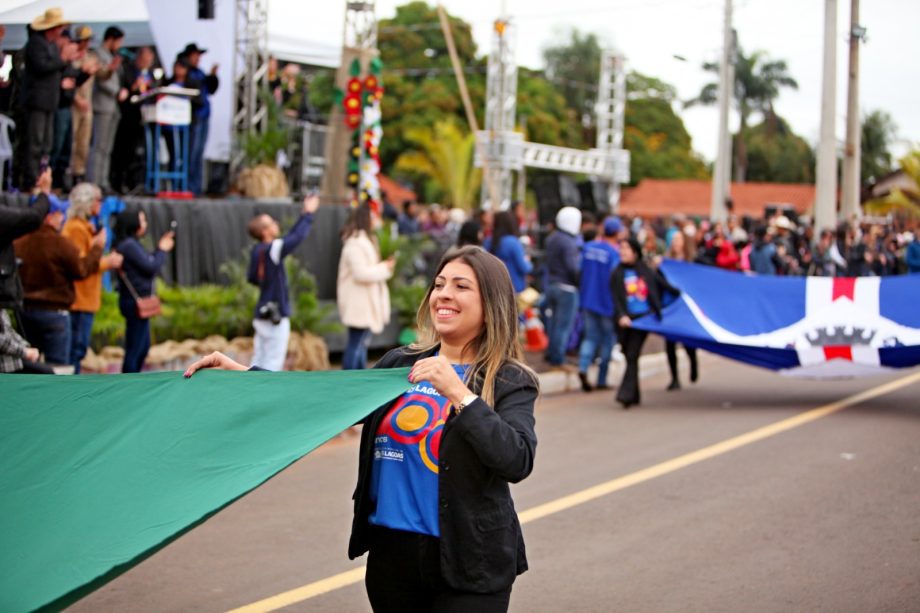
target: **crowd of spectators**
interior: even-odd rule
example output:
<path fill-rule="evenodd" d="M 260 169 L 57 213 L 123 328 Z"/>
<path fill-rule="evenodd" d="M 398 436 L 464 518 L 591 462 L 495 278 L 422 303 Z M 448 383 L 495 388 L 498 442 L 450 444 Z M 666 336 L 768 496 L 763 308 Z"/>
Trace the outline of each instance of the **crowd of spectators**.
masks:
<path fill-rule="evenodd" d="M 101 221 L 102 191 L 97 185 L 86 182 L 75 185 L 68 201 L 60 198 L 51 191 L 51 168 L 45 168 L 27 207 L 0 207 L 0 368 L 0 372 L 49 373 L 54 367 L 79 373 L 82 359 L 87 354 L 95 313 L 101 308 L 102 274 L 109 270 L 119 272 L 119 306 L 126 323 L 124 372 L 139 372 L 150 344 L 149 320 L 137 316 L 137 298 L 153 294 L 153 280 L 173 246 L 173 235 L 170 231 L 160 238 L 154 253 L 146 253 L 136 240 L 147 230 L 142 211 L 123 211 L 116 219 L 114 248 L 109 254 L 104 253 L 109 231 Z"/>
<path fill-rule="evenodd" d="M 13 53 L 12 70 L 7 81 L 0 84 L 0 113 L 11 116 L 15 122 L 14 149 L 11 173 L 0 173 L 9 182 L 0 188 L 29 192 L 45 166 L 52 168 L 54 189 L 66 191 L 82 181 L 90 181 L 107 193 L 128 193 L 143 188 L 146 169 L 146 145 L 140 106 L 150 100 L 144 95 L 159 86 L 173 83 L 199 91 L 192 101 L 193 112 L 189 133 L 188 187 L 195 196 L 202 193 L 203 155 L 208 136 L 210 112 L 209 98 L 219 86 L 216 64 L 207 75 L 199 66 L 204 50 L 192 43 L 186 46 L 171 65 L 171 75 L 161 68 L 154 47 L 140 47 L 133 51 L 124 46 L 125 32 L 115 25 L 106 28 L 100 39 L 88 25 L 75 26 L 67 21 L 61 8 L 50 8 L 28 25 L 28 41 L 22 49 Z M 0 64 L 4 56 L 0 30 Z"/>

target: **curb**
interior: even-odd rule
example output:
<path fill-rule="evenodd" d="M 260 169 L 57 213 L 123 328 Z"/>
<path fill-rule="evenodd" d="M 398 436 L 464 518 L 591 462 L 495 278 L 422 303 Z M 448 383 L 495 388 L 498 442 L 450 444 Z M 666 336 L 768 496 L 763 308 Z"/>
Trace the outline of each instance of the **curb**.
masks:
<path fill-rule="evenodd" d="M 559 368 L 538 374 L 540 385 L 540 396 L 556 395 L 573 392 L 581 392 L 581 385 L 579 380 L 577 366 Z M 641 355 L 639 360 L 640 374 L 640 380 L 661 373 L 666 366 L 666 356 L 664 352 Z M 608 372 L 608 383 L 615 387 L 624 373 L 625 363 L 611 360 Z M 596 379 L 597 367 L 593 365 L 589 369 L 589 378 Z"/>

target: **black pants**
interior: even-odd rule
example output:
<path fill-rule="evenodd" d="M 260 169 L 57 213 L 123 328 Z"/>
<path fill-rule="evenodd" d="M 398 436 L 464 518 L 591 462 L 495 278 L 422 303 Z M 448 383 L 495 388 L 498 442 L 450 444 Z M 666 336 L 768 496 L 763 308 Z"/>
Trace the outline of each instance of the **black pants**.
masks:
<path fill-rule="evenodd" d="M 625 358 L 626 364 L 625 372 L 616 397 L 617 401 L 625 405 L 634 405 L 640 403 L 639 376 L 639 367 L 638 363 L 642 347 L 649 332 L 629 327 L 620 329 L 618 337 L 620 341 Z"/>
<path fill-rule="evenodd" d="M 375 613 L 506 613 L 510 601 L 511 585 L 505 590 L 490 594 L 480 594 L 453 590 L 444 583 L 440 571 L 440 547 L 438 538 L 415 533 L 373 527 L 373 532 L 366 572 L 365 583 L 371 606 Z"/>
<path fill-rule="evenodd" d="M 678 381 L 677 356 L 676 343 L 671 341 L 666 341 L 665 349 L 672 381 Z M 691 367 L 691 373 L 696 373 L 698 367 L 697 362 L 697 352 L 695 348 L 689 347 L 683 345 L 688 357 Z M 691 378 L 695 380 L 695 376 L 691 374 Z"/>
<path fill-rule="evenodd" d="M 53 143 L 55 111 L 47 111 L 29 110 L 28 115 L 28 123 L 26 127 L 26 158 L 23 170 L 23 181 L 21 187 L 22 191 L 29 191 L 35 184 L 39 175 L 39 169 L 42 158 L 50 155 Z"/>

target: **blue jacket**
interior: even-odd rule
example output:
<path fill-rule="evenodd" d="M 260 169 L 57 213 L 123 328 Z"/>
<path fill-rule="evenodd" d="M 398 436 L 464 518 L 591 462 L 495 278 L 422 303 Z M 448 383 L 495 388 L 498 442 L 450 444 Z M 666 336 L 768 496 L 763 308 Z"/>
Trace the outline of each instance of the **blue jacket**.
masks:
<path fill-rule="evenodd" d="M 526 258 L 523 246 L 518 238 L 510 235 L 502 237 L 497 249 L 492 253 L 491 236 L 484 241 L 484 248 L 502 261 L 508 270 L 515 292 L 520 292 L 527 288 L 526 277 L 532 270 L 533 266 Z"/>
<path fill-rule="evenodd" d="M 618 250 L 604 240 L 595 240 L 586 244 L 583 249 L 579 304 L 584 309 L 603 316 L 612 316 L 614 312 L 614 304 L 611 289 L 611 275 L 614 269 L 619 265 L 620 257 Z"/>
<path fill-rule="evenodd" d="M 908 272 L 912 274 L 915 273 L 920 273 L 920 239 L 916 239 L 907 246 L 906 253 L 906 263 L 908 267 Z"/>
<path fill-rule="evenodd" d="M 582 241 L 581 237 L 569 234 L 556 229 L 547 239 L 545 246 L 545 255 L 547 282 L 551 284 L 560 283 L 577 287 L 579 283 Z"/>
<path fill-rule="evenodd" d="M 196 119 L 205 119 L 210 117 L 210 106 L 209 95 L 213 94 L 218 90 L 219 82 L 217 75 L 205 74 L 200 68 L 190 68 L 188 72 L 190 80 L 195 81 L 201 84 L 200 90 L 201 105 L 194 109 L 194 114 Z"/>
<path fill-rule="evenodd" d="M 123 257 L 122 271 L 140 298 L 154 294 L 154 281 L 166 259 L 166 253 L 157 248 L 153 253 L 148 253 L 136 238 L 130 237 L 121 240 L 115 248 Z M 133 312 L 135 300 L 119 274 L 118 279 L 119 303 L 124 308 L 128 308 Z"/>
<path fill-rule="evenodd" d="M 763 275 L 775 275 L 777 271 L 775 260 L 777 253 L 774 243 L 761 243 L 759 244 L 755 242 L 750 252 L 750 263 L 752 271 Z"/>
<path fill-rule="evenodd" d="M 272 301 L 278 303 L 282 317 L 289 317 L 291 312 L 287 279 L 283 261 L 306 237 L 311 227 L 313 215 L 308 213 L 301 216 L 286 235 L 269 243 L 259 243 L 253 247 L 247 277 L 249 282 L 260 287 L 260 294 L 255 311 L 255 315 L 268 302 Z"/>

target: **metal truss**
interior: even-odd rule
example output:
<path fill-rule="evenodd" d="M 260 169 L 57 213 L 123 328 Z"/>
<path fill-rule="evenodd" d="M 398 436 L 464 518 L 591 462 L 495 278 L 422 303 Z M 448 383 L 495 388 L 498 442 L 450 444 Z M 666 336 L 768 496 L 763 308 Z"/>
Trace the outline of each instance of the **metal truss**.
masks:
<path fill-rule="evenodd" d="M 596 176 L 615 182 L 629 182 L 629 152 L 621 150 L 603 150 L 599 149 L 583 150 L 534 143 L 524 142 L 522 146 L 523 159 L 522 164 L 527 167 L 540 168 Z"/>
<path fill-rule="evenodd" d="M 495 184 L 500 202 L 490 204 L 490 208 L 504 210 L 510 205 L 512 190 L 512 170 L 521 168 L 520 145 L 523 141 L 522 135 L 514 132 L 516 113 L 517 85 L 517 65 L 515 60 L 516 28 L 505 15 L 494 22 L 492 48 L 488 62 L 486 96 L 485 129 L 476 135 L 482 145 L 476 149 L 483 151 L 487 164 L 483 175 L 482 202 L 490 202 L 490 184 Z M 480 166 L 484 160 L 479 159 Z"/>
<path fill-rule="evenodd" d="M 605 51 L 602 57 L 599 93 L 596 109 L 598 122 L 597 147 L 588 151 L 541 144 L 525 142 L 521 133 L 514 131 L 517 89 L 517 67 L 514 55 L 514 27 L 506 17 L 495 22 L 491 52 L 488 65 L 485 128 L 476 134 L 477 141 L 475 165 L 487 168 L 483 177 L 482 202 L 489 202 L 489 181 L 494 181 L 500 196 L 499 203 L 489 203 L 493 208 L 506 209 L 510 203 L 512 191 L 512 172 L 530 167 L 590 175 L 609 182 L 610 205 L 614 211 L 619 203 L 620 185 L 630 180 L 630 153 L 622 149 L 623 141 L 626 90 L 623 58 L 610 51 Z"/>
<path fill-rule="evenodd" d="M 608 190 L 610 210 L 617 210 L 620 198 L 620 184 L 630 182 L 629 167 L 630 163 L 629 152 L 623 150 L 626 92 L 626 75 L 624 65 L 624 59 L 609 48 L 602 53 L 598 98 L 596 103 L 597 125 L 597 149 L 611 153 L 619 158 L 619 163 L 609 176 L 612 180 Z"/>
<path fill-rule="evenodd" d="M 244 156 L 242 141 L 246 134 L 264 130 L 267 116 L 267 109 L 259 94 L 266 84 L 268 67 L 267 36 L 267 0 L 236 0 L 234 41 L 233 94 L 231 173 L 235 173 L 243 162 Z"/>

